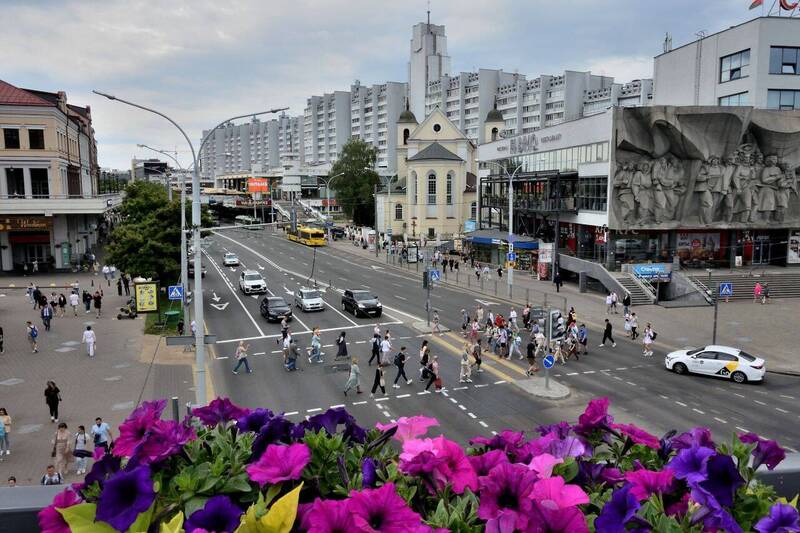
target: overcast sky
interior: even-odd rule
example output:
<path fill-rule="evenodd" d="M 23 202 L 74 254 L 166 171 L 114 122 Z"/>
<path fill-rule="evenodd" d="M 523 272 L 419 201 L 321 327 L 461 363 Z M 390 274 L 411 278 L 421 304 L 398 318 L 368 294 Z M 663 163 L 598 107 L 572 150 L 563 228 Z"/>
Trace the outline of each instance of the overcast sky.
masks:
<path fill-rule="evenodd" d="M 191 160 L 179 132 L 160 118 L 95 96 L 92 88 L 159 109 L 181 123 L 197 146 L 201 132 L 229 116 L 286 105 L 292 114 L 302 114 L 307 96 L 348 88 L 355 79 L 367 84 L 406 80 L 411 26 L 425 19 L 427 0 L 404 0 L 392 3 L 381 0 L 169 0 L 113 0 L 91 1 L 0 0 L 4 23 L 0 38 L 0 78 L 16 86 L 52 91 L 66 90 L 70 104 L 91 105 L 101 166 L 129 168 L 131 156 L 150 157 L 152 153 L 136 149 L 137 142 L 179 151 L 184 162 Z M 760 15 L 760 10 L 748 11 L 749 0 L 431 0 L 431 23 L 444 24 L 454 72 L 493 67 L 527 75 L 556 74 L 566 69 L 588 70 L 624 81 L 652 76 L 652 57 L 661 52 L 665 32 L 671 32 L 675 48 L 692 40 L 700 29 L 711 33 Z"/>

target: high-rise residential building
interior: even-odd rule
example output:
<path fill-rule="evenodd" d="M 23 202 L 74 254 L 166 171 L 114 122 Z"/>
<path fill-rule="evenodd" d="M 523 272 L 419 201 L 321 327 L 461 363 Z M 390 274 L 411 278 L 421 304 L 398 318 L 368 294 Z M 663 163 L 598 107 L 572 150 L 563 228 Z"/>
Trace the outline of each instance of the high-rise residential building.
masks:
<path fill-rule="evenodd" d="M 423 117 L 427 115 L 426 102 L 427 89 L 430 82 L 439 80 L 444 76 L 450 75 L 450 58 L 447 54 L 447 40 L 444 26 L 430 24 L 430 13 L 428 13 L 428 23 L 417 23 L 412 30 L 412 38 L 410 42 L 410 59 L 408 64 L 409 102 L 410 109 L 417 117 Z"/>
<path fill-rule="evenodd" d="M 303 152 L 303 116 L 290 116 L 283 114 L 277 119 L 277 138 L 278 160 L 277 165 L 271 164 L 266 168 L 271 168 L 291 162 L 297 162 L 301 161 Z"/>
<path fill-rule="evenodd" d="M 705 105 L 738 106 L 787 110 L 800 109 L 800 18 L 771 16 L 757 18 L 698 39 L 673 50 L 669 38 L 665 43 L 665 52 L 654 58 L 654 105 Z"/>
<path fill-rule="evenodd" d="M 366 87 L 356 81 L 351 87 L 351 98 L 350 102 L 351 120 L 350 136 L 364 141 L 373 145 L 377 150 L 377 158 L 376 162 L 379 172 L 384 168 L 386 172 L 393 173 L 396 169 L 396 126 L 397 120 L 405 107 L 408 87 L 406 83 L 392 82 Z"/>
<path fill-rule="evenodd" d="M 350 93 L 346 91 L 337 91 L 319 96 L 308 97 L 303 117 L 303 159 L 306 163 L 313 164 L 333 163 L 337 159 L 339 151 L 350 137 L 351 111 Z"/>

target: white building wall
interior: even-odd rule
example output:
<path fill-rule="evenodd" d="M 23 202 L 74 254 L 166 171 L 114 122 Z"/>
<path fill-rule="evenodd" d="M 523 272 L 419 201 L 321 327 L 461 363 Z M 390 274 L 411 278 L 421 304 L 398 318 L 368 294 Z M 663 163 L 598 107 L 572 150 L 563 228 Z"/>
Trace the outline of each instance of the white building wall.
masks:
<path fill-rule="evenodd" d="M 410 42 L 410 59 L 408 66 L 409 100 L 410 110 L 421 120 L 426 114 L 425 103 L 428 83 L 450 73 L 450 58 L 447 54 L 447 42 L 444 25 L 434 25 L 427 23 L 419 23 L 412 28 L 412 38 Z"/>

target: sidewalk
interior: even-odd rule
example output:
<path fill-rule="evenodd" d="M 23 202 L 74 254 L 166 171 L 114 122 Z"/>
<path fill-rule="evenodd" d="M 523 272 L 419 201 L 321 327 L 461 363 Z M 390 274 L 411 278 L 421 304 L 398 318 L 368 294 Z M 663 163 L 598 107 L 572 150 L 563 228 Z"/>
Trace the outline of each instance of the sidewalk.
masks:
<path fill-rule="evenodd" d="M 0 325 L 4 329 L 5 353 L 0 356 L 0 407 L 5 407 L 13 420 L 10 436 L 12 454 L 0 461 L 0 483 L 13 474 L 21 485 L 37 484 L 47 465 L 53 463 L 51 441 L 57 425 L 51 422 L 43 394 L 47 380 L 53 380 L 61 390 L 60 419 L 73 435 L 80 424 L 89 429 L 98 415 L 111 425 L 113 436 L 118 436 L 118 426 L 140 400 L 178 396 L 182 407 L 188 401 L 194 401 L 192 370 L 193 353 L 183 354 L 180 348 L 166 347 L 159 337 L 143 335 L 144 318 L 116 320 L 117 310 L 128 298 L 118 296 L 115 282 L 109 287 L 102 277 L 91 274 L 53 274 L 22 277 L 0 277 L 0 287 L 20 287 L 0 290 Z M 45 331 L 38 310 L 33 310 L 24 290 L 32 280 L 47 296 L 51 292 L 69 294 L 67 289 L 50 287 L 68 285 L 78 279 L 81 287 L 93 289 L 103 284 L 103 317 L 96 319 L 94 311 L 86 315 L 81 305 L 76 318 L 68 304 L 65 318 L 53 318 L 51 331 Z M 97 336 L 96 358 L 90 359 L 80 341 L 86 325 L 91 325 Z M 31 353 L 26 337 L 25 323 L 29 319 L 39 328 L 39 353 Z M 73 482 L 78 480 L 73 462 L 64 481 Z"/>
<path fill-rule="evenodd" d="M 766 359 L 769 371 L 791 374 L 800 376 L 800 355 L 795 348 L 792 332 L 797 329 L 797 318 L 800 314 L 800 299 L 776 299 L 764 306 L 747 301 L 720 302 L 717 329 L 717 343 L 738 347 Z M 624 339 L 622 307 L 619 304 L 619 314 L 606 315 L 605 296 L 594 292 L 580 293 L 576 285 L 569 283 L 563 285 L 558 294 L 552 281 L 539 281 L 527 273 L 515 271 L 511 300 L 508 296 L 506 276 L 498 282 L 496 272 L 492 272 L 489 281 L 484 280 L 483 291 L 468 263 L 462 264 L 458 274 L 447 272 L 447 277 L 442 277 L 441 284 L 468 290 L 481 298 L 518 304 L 518 314 L 527 302 L 536 305 L 547 305 L 560 308 L 565 311 L 574 306 L 577 312 L 578 322 L 584 322 L 596 331 L 602 330 L 605 317 L 611 319 L 616 340 Z M 678 308 L 670 309 L 655 305 L 631 307 L 638 317 L 640 333 L 649 321 L 658 335 L 655 345 L 662 353 L 690 346 L 702 346 L 712 343 L 713 307 Z M 331 247 L 384 267 L 417 274 L 417 265 L 393 263 L 390 256 L 388 264 L 385 251 L 377 259 L 374 250 L 364 250 L 348 241 L 334 241 Z M 590 343 L 600 340 L 590 338 Z"/>

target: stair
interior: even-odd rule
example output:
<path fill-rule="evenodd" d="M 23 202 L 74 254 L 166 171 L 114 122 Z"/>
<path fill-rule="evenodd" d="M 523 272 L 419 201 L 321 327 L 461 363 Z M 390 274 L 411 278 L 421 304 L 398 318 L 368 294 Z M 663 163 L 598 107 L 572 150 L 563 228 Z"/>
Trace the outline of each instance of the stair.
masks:
<path fill-rule="evenodd" d="M 621 273 L 614 276 L 617 280 L 630 295 L 631 299 L 631 303 L 633 306 L 650 305 L 654 303 L 654 297 L 643 288 L 630 274 Z M 622 298 L 620 294 L 620 302 Z"/>
<path fill-rule="evenodd" d="M 752 275 L 748 273 L 712 273 L 710 277 L 706 274 L 687 275 L 690 279 L 704 290 L 716 290 L 720 282 L 733 282 L 733 296 L 729 299 L 736 300 L 752 299 L 755 282 L 768 283 L 770 290 L 770 298 L 800 298 L 800 271 L 787 270 L 787 272 L 775 273 L 771 272 L 760 275 Z"/>

